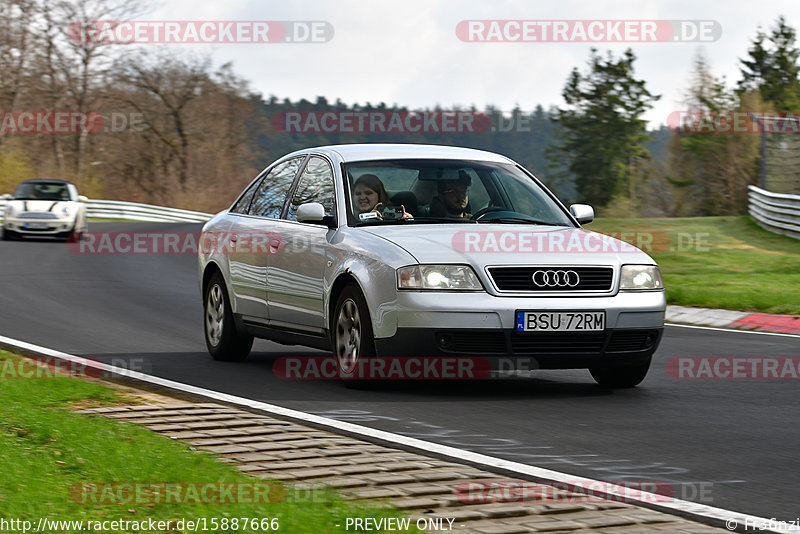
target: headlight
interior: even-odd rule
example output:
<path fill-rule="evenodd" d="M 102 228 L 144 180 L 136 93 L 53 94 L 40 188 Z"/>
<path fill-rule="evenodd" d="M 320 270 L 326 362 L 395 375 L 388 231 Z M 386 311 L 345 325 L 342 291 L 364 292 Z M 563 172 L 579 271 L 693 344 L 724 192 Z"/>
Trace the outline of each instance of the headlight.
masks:
<path fill-rule="evenodd" d="M 5 206 L 4 215 L 6 217 L 12 216 L 14 214 L 14 210 L 12 205 L 9 204 Z"/>
<path fill-rule="evenodd" d="M 623 265 L 621 271 L 620 290 L 651 290 L 664 288 L 663 280 L 658 266 L 650 265 Z"/>
<path fill-rule="evenodd" d="M 446 290 L 481 291 L 483 288 L 472 268 L 466 265 L 414 265 L 397 269 L 397 277 L 398 289 L 419 290 Z"/>
<path fill-rule="evenodd" d="M 74 208 L 71 206 L 65 206 L 61 209 L 63 216 L 68 217 L 72 216 L 74 212 Z"/>

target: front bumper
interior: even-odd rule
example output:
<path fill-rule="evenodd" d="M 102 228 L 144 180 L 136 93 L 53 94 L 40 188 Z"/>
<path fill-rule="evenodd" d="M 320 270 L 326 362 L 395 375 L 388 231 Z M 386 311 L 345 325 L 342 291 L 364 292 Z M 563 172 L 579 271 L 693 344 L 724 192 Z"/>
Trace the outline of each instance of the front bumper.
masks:
<path fill-rule="evenodd" d="M 72 232 L 74 228 L 76 219 L 74 217 L 53 219 L 24 219 L 12 217 L 7 217 L 3 222 L 3 229 L 15 232 L 24 235 L 41 235 L 48 236 L 59 235 Z"/>
<path fill-rule="evenodd" d="M 375 346 L 379 356 L 478 357 L 490 359 L 531 359 L 531 368 L 552 369 L 581 368 L 642 363 L 648 360 L 658 347 L 663 331 L 666 304 L 664 291 L 631 292 L 602 297 L 546 296 L 524 297 L 500 297 L 485 293 L 399 292 L 395 318 L 397 327 L 390 335 L 382 337 L 376 332 Z M 515 312 L 525 311 L 604 311 L 606 315 L 606 330 L 594 332 L 516 332 L 515 327 Z"/>
<path fill-rule="evenodd" d="M 648 361 L 659 345 L 664 327 L 632 329 L 608 329 L 598 332 L 578 333 L 574 332 L 556 333 L 520 333 L 509 330 L 479 329 L 446 329 L 426 328 L 400 329 L 395 336 L 375 340 L 377 354 L 381 357 L 406 357 L 477 358 L 489 360 L 493 369 L 511 366 L 520 370 L 543 369 L 573 369 L 635 365 Z"/>

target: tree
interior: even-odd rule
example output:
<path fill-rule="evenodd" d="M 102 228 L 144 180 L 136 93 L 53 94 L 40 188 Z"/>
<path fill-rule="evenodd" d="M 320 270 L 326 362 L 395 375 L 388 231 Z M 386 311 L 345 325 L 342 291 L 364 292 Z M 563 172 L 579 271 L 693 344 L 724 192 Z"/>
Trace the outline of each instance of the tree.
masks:
<path fill-rule="evenodd" d="M 798 78 L 800 67 L 798 63 L 800 52 L 796 45 L 796 30 L 787 24 L 784 17 L 780 16 L 768 35 L 759 29 L 748 51 L 749 59 L 740 59 L 742 79 L 738 82 L 740 92 L 758 90 L 763 100 L 775 106 L 778 111 L 795 111 L 800 109 L 800 82 Z"/>
<path fill-rule="evenodd" d="M 755 182 L 758 151 L 758 136 L 747 132 L 728 133 L 711 129 L 710 131 L 684 132 L 676 131 L 670 147 L 670 175 L 667 179 L 670 184 L 676 202 L 672 212 L 677 215 L 733 215 L 743 213 L 746 207 L 747 185 Z M 714 77 L 704 56 L 698 53 L 684 102 L 694 115 L 707 117 L 724 116 L 743 109 L 754 110 L 762 108 L 757 91 L 738 93 L 728 88 L 724 79 Z"/>
<path fill-rule="evenodd" d="M 590 54 L 588 72 L 582 75 L 577 68 L 572 71 L 562 93 L 568 108 L 558 109 L 554 120 L 561 126 L 561 138 L 557 151 L 567 158 L 567 170 L 575 176 L 576 193 L 584 199 L 602 207 L 608 205 L 617 194 L 628 190 L 629 181 L 633 175 L 632 165 L 641 165 L 640 160 L 651 157 L 643 144 L 649 139 L 643 114 L 660 96 L 651 94 L 645 87 L 645 82 L 634 77 L 634 54 L 629 48 L 620 59 L 615 59 L 610 51 L 604 59 L 593 47 Z"/>

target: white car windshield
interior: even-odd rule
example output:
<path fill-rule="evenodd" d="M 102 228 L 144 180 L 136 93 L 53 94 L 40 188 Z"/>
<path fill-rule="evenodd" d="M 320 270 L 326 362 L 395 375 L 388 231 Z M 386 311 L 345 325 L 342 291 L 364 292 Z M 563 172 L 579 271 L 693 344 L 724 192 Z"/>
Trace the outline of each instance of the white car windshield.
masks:
<path fill-rule="evenodd" d="M 19 185 L 15 192 L 14 197 L 15 200 L 39 200 L 62 201 L 70 201 L 70 196 L 67 184 L 54 182 L 55 183 L 41 182 L 26 182 Z"/>
<path fill-rule="evenodd" d="M 573 227 L 574 225 L 562 207 L 535 180 L 513 165 L 495 163 L 453 160 L 386 160 L 348 163 L 344 166 L 348 198 L 348 218 L 352 224 L 382 224 L 401 221 L 407 223 L 469 222 L 474 223 L 523 223 Z"/>

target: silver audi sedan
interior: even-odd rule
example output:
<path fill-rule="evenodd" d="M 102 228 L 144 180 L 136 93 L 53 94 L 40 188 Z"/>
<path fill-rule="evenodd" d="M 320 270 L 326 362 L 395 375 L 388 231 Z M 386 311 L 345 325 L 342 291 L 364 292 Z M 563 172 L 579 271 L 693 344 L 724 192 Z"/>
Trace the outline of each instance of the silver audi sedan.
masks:
<path fill-rule="evenodd" d="M 534 361 L 527 369 L 589 369 L 596 382 L 605 387 L 633 387 L 643 380 L 662 335 L 666 303 L 662 277 L 654 260 L 634 246 L 582 228 L 595 217 L 592 207 L 576 203 L 567 209 L 539 180 L 514 161 L 497 154 L 465 148 L 406 144 L 364 144 L 320 147 L 297 151 L 278 159 L 253 180 L 236 201 L 204 226 L 200 244 L 199 271 L 204 302 L 205 336 L 209 353 L 218 360 L 241 360 L 249 354 L 254 337 L 332 351 L 343 379 L 362 362 L 396 358 L 480 358 L 495 362 Z"/>

